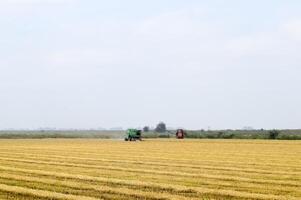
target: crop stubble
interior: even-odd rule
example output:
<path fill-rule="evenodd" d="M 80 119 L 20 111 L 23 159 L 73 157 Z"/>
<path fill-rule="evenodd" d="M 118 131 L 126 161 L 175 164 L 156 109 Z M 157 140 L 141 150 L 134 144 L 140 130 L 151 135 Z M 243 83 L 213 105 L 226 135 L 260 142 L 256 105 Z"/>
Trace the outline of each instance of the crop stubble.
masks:
<path fill-rule="evenodd" d="M 85 200 L 102 199 L 184 199 L 271 199 L 279 200 L 290 199 L 294 200 L 301 199 L 301 141 L 232 140 L 147 140 L 140 142 L 126 142 L 115 140 L 71 139 L 44 139 L 42 140 L 0 140 L 0 199 L 81 199 Z"/>

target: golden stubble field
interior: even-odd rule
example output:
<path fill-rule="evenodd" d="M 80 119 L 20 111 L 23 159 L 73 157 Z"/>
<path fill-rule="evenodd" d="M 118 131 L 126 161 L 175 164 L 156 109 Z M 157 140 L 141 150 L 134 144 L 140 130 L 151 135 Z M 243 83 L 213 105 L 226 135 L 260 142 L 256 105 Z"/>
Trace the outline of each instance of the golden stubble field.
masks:
<path fill-rule="evenodd" d="M 115 140 L 71 139 L 47 139 L 43 140 L 0 140 L 0 199 L 73 199 L 84 200 L 107 199 L 203 199 L 279 199 L 294 200 L 301 199 L 301 141 L 273 141 L 251 140 L 147 140 L 140 142 L 127 142 Z"/>

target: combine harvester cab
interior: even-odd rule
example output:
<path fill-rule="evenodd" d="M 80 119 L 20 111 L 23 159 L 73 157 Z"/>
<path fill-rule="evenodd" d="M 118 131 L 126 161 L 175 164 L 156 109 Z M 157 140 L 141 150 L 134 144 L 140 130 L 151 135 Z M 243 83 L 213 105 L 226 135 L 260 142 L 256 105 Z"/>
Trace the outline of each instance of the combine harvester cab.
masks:
<path fill-rule="evenodd" d="M 128 129 L 126 133 L 125 141 L 133 141 L 140 140 L 141 142 L 142 138 L 142 133 L 141 135 L 142 131 L 141 130 L 133 129 Z"/>

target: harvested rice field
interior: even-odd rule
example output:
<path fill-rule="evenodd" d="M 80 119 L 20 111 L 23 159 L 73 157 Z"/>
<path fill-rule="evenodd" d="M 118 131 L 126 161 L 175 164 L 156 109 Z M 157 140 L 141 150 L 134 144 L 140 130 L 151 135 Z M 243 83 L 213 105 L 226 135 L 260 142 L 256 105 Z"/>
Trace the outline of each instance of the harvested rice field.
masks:
<path fill-rule="evenodd" d="M 0 199 L 44 200 L 55 199 L 93 200 L 100 199 L 146 199 L 150 200 L 165 199 L 183 200 L 188 199 L 246 199 L 279 200 L 294 200 L 301 199 L 301 141 L 232 140 L 147 140 L 140 142 L 126 142 L 119 140 L 71 139 L 48 139 L 38 140 L 0 140 Z"/>

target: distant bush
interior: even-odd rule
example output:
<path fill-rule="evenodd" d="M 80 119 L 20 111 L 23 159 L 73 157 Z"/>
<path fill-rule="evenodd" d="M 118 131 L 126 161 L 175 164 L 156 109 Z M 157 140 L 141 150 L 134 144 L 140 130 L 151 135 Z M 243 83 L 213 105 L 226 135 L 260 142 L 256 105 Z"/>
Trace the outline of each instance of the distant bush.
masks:
<path fill-rule="evenodd" d="M 219 133 L 218 131 L 217 138 L 223 138 L 223 137 L 225 133 L 221 131 Z"/>
<path fill-rule="evenodd" d="M 280 133 L 280 131 L 276 130 L 273 130 L 269 131 L 269 136 L 268 134 L 269 139 L 277 139 L 277 138 Z"/>
<path fill-rule="evenodd" d="M 142 134 L 142 137 L 145 138 L 158 138 L 159 136 L 159 134 L 152 131 L 148 131 L 150 132 L 146 132 Z"/>
<path fill-rule="evenodd" d="M 301 140 L 301 135 L 292 135 L 282 134 L 280 135 L 279 135 L 277 139 L 284 140 Z"/>
<path fill-rule="evenodd" d="M 157 137 L 162 138 L 170 138 L 170 135 L 168 134 L 161 134 Z"/>
<path fill-rule="evenodd" d="M 43 130 L 39 131 L 0 131 L 0 138 L 5 139 L 31 139 L 62 138 L 91 138 L 108 139 L 119 138 L 123 138 L 124 132 L 122 131 L 103 131 L 91 130 L 71 131 L 46 131 Z"/>
<path fill-rule="evenodd" d="M 233 139 L 235 136 L 235 134 L 231 133 L 232 134 L 227 134 L 222 137 L 225 139 Z"/>

